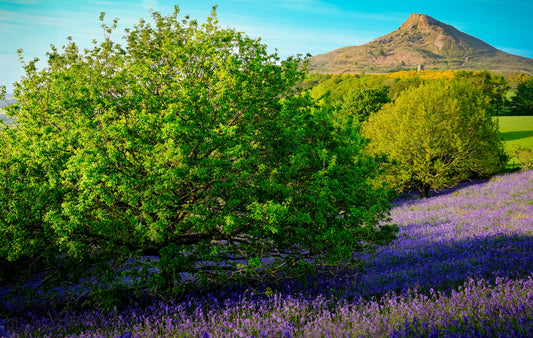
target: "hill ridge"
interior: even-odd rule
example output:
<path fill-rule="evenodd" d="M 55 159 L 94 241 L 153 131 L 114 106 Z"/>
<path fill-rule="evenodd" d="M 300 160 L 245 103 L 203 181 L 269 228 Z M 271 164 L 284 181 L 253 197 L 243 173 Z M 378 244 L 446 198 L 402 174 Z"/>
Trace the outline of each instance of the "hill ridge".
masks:
<path fill-rule="evenodd" d="M 358 73 L 362 72 L 383 73 L 416 68 L 420 65 L 428 69 L 443 70 L 461 69 L 466 70 L 487 70 L 501 73 L 520 72 L 533 73 L 533 59 L 522 57 L 504 52 L 477 38 L 461 31 L 426 14 L 412 13 L 407 20 L 394 31 L 360 46 L 347 46 L 310 58 L 309 70 L 313 72 L 326 73 Z"/>

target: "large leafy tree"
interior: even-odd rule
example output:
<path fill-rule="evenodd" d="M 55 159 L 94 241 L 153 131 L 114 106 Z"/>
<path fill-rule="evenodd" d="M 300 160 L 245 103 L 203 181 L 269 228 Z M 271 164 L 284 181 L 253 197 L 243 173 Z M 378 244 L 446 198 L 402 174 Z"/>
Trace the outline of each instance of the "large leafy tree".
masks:
<path fill-rule="evenodd" d="M 501 142 L 499 138 L 497 122 L 492 118 L 490 111 L 490 99 L 471 81 L 431 81 L 404 91 L 395 101 L 386 105 L 377 113 L 370 116 L 368 121 L 363 126 L 363 134 L 372 139 L 369 149 L 372 154 L 387 154 L 390 160 L 385 174 L 380 178 L 390 186 L 402 191 L 419 191 L 422 197 L 427 197 L 430 189 L 438 189 L 450 186 L 467 179 L 492 174 L 500 170 L 505 163 L 505 159 Z"/>
<path fill-rule="evenodd" d="M 8 108 L 9 114 L 16 118 L 16 126 L 0 131 L 0 209 L 1 257 L 11 261 L 38 256 L 48 261 L 54 258 L 66 261 L 68 273 L 98 273 L 112 279 L 117 276 L 116 268 L 125 262 L 149 262 L 149 269 L 132 269 L 147 273 L 134 280 L 149 283 L 160 292 L 175 292 L 184 273 L 207 277 L 229 269 L 234 274 L 276 271 L 283 267 L 325 262 L 333 263 L 352 258 L 352 254 L 369 244 L 385 242 L 393 237 L 394 227 L 380 226 L 389 209 L 387 190 L 372 187 L 369 181 L 377 171 L 377 160 L 361 153 L 366 143 L 355 128 L 337 128 L 326 109 L 318 108 L 308 94 L 298 92 L 296 84 L 304 78 L 299 58 L 279 59 L 276 54 L 269 54 L 262 43 L 232 29 L 219 27 L 214 10 L 204 23 L 180 17 L 177 10 L 167 17 L 153 12 L 153 25 L 143 21 L 126 31 L 124 47 L 112 41 L 111 34 L 115 26 L 102 25 L 106 33 L 105 41 L 81 52 L 72 40 L 60 50 L 54 48 L 47 54 L 48 66 L 38 71 L 35 59 L 24 64 L 26 75 L 15 87 L 16 104 Z"/>

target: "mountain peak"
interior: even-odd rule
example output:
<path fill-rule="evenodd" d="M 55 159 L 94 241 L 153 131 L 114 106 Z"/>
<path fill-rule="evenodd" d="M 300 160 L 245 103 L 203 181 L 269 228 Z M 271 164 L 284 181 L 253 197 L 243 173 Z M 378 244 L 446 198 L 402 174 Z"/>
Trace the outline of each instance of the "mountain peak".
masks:
<path fill-rule="evenodd" d="M 430 29 L 434 26 L 443 27 L 445 24 L 427 15 L 423 14 L 412 13 L 406 21 L 400 26 L 399 30 L 406 30 L 414 28 Z"/>
<path fill-rule="evenodd" d="M 417 69 L 422 65 L 425 69 L 446 70 L 452 69 L 463 70 L 487 70 L 495 72 L 522 72 L 533 73 L 533 59 L 509 54 L 499 50 L 483 41 L 475 37 L 461 31 L 450 25 L 437 20 L 425 14 L 413 13 L 397 30 L 373 40 L 363 45 L 343 47 L 311 58 L 309 65 L 309 71 L 325 73 L 384 73 L 400 70 Z"/>

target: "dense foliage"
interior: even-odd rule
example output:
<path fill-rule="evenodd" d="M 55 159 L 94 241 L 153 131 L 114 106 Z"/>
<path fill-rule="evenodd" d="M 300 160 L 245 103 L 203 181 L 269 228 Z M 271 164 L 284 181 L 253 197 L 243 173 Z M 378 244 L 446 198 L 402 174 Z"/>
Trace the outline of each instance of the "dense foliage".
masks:
<path fill-rule="evenodd" d="M 337 117 L 344 123 L 351 119 L 354 123 L 359 124 L 367 120 L 370 115 L 379 111 L 384 104 L 390 102 L 388 95 L 388 87 L 379 87 L 377 88 L 359 88 L 354 90 L 348 95 L 343 98 L 338 108 Z"/>
<path fill-rule="evenodd" d="M 442 81 L 426 82 L 418 87 L 412 87 L 403 91 L 395 101 L 386 105 L 377 113 L 371 115 L 367 122 L 363 124 L 363 134 L 371 139 L 370 150 L 372 154 L 386 154 L 390 160 L 386 174 L 380 179 L 400 191 L 419 191 L 422 197 L 428 196 L 429 189 L 439 189 L 452 186 L 466 179 L 491 175 L 502 169 L 505 164 L 505 158 L 496 123 L 490 113 L 491 106 L 489 97 L 476 85 L 468 81 Z"/>
<path fill-rule="evenodd" d="M 117 21 L 110 27 L 103 24 L 106 40 L 82 52 L 72 40 L 61 51 L 52 46 L 46 69 L 37 70 L 35 59 L 24 64 L 26 75 L 15 87 L 16 104 L 7 108 L 17 125 L 0 129 L 0 258 L 14 263 L 26 259 L 47 264 L 62 264 L 48 280 L 77 280 L 82 274 L 98 275 L 100 294 L 112 285 L 127 280 L 130 287 L 173 297 L 182 292 L 180 280 L 191 275 L 201 279 L 271 273 L 290 268 L 306 269 L 309 264 L 349 262 L 354 252 L 392 239 L 396 228 L 379 224 L 388 215 L 390 194 L 384 189 L 372 187 L 369 180 L 377 173 L 377 159 L 361 153 L 367 142 L 355 128 L 338 128 L 325 109 L 316 106 L 311 96 L 298 92 L 296 84 L 303 79 L 299 58 L 281 59 L 266 52 L 266 46 L 240 32 L 218 26 L 215 10 L 203 25 L 186 17 L 179 20 L 177 11 L 165 18 L 155 11 L 152 25 L 143 21 L 126 32 L 124 47 L 110 40 Z"/>
<path fill-rule="evenodd" d="M 508 114 L 508 103 L 507 96 L 510 90 L 509 81 L 504 76 L 486 71 L 447 71 L 411 70 L 409 71 L 402 71 L 379 75 L 373 74 L 353 74 L 331 75 L 314 73 L 307 77 L 303 83 L 303 88 L 311 88 L 311 95 L 317 98 L 327 94 L 333 104 L 340 105 L 345 98 L 351 96 L 355 92 L 362 89 L 387 89 L 389 99 L 394 100 L 406 89 L 437 80 L 457 80 L 463 82 L 469 82 L 477 86 L 490 99 L 490 113 L 494 115 L 501 115 Z M 521 74 L 517 74 L 510 80 L 517 81 L 522 79 Z"/>
<path fill-rule="evenodd" d="M 515 95 L 512 99 L 511 107 L 510 112 L 511 115 L 533 115 L 533 77 L 529 77 L 522 82 L 518 84 Z"/>
<path fill-rule="evenodd" d="M 470 82 L 476 86 L 489 100 L 488 112 L 492 115 L 496 116 L 499 115 L 503 115 L 506 111 L 508 103 L 506 96 L 509 87 L 508 83 L 503 75 L 493 73 L 486 71 L 459 71 L 454 74 L 454 80 Z"/>
<path fill-rule="evenodd" d="M 530 337 L 533 333 L 533 204 L 533 171 L 495 177 L 489 181 L 477 181 L 441 191 L 432 199 L 403 198 L 392 211 L 393 220 L 401 226 L 398 237 L 392 244 L 364 257 L 368 270 L 349 279 L 327 281 L 315 286 L 286 287 L 261 293 L 236 291 L 229 294 L 216 293 L 191 297 L 172 303 L 157 302 L 148 307 L 136 307 L 109 313 L 92 310 L 75 313 L 43 314 L 28 311 L 19 317 L 8 318 L 6 329 L 13 337 L 40 336 L 100 337 L 177 336 L 219 337 L 234 336 L 275 337 L 356 337 L 360 336 L 383 337 Z M 0 299 L 9 304 L 6 297 Z"/>
<path fill-rule="evenodd" d="M 509 156 L 513 157 L 517 160 L 518 164 L 522 170 L 529 170 L 533 169 L 533 148 L 520 145 L 514 145 L 509 151 Z"/>

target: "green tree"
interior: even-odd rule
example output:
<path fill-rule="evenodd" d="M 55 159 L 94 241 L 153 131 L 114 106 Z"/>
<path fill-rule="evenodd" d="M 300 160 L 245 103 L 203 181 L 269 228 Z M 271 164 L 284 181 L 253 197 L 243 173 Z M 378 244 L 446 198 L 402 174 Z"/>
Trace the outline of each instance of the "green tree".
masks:
<path fill-rule="evenodd" d="M 529 77 L 529 78 L 522 82 L 517 86 L 516 92 L 512 99 L 510 113 L 512 115 L 533 115 L 533 77 Z"/>
<path fill-rule="evenodd" d="M 296 85 L 304 79 L 299 57 L 282 60 L 275 54 L 268 54 L 266 46 L 242 33 L 218 25 L 215 8 L 204 24 L 186 18 L 178 19 L 178 7 L 169 17 L 153 12 L 153 25 L 143 21 L 126 31 L 125 47 L 113 42 L 110 36 L 115 26 L 102 25 L 106 35 L 105 41 L 81 52 L 72 40 L 59 51 L 53 46 L 46 69 L 37 70 L 35 60 L 24 63 L 26 75 L 15 87 L 16 104 L 7 109 L 17 120 L 16 128 L 2 130 L 0 136 L 0 209 L 1 257 L 11 261 L 39 255 L 45 260 L 55 257 L 64 261 L 69 274 L 77 278 L 83 273 L 99 274 L 103 283 L 117 283 L 117 270 L 125 262 L 149 263 L 146 269 L 128 270 L 130 274 L 140 271 L 137 288 L 151 287 L 151 291 L 173 296 L 180 292 L 182 272 L 201 278 L 226 277 L 278 271 L 284 267 L 304 266 L 311 257 L 315 263 L 334 263 L 351 259 L 352 253 L 375 243 L 385 243 L 394 236 L 395 227 L 379 225 L 388 216 L 390 195 L 386 189 L 372 187 L 370 180 L 377 172 L 378 159 L 361 153 L 367 142 L 358 133 L 356 128 L 336 128 L 326 108 L 319 108 L 310 96 L 299 92 Z"/>
<path fill-rule="evenodd" d="M 454 79 L 461 81 L 469 81 L 476 85 L 484 95 L 488 97 L 490 101 L 489 111 L 492 115 L 496 116 L 504 114 L 507 104 L 506 94 L 509 87 L 508 83 L 503 75 L 492 73 L 488 71 L 460 71 L 455 74 Z"/>
<path fill-rule="evenodd" d="M 509 155 L 513 157 L 517 160 L 521 170 L 529 170 L 533 169 L 533 149 L 519 145 L 514 145 L 509 152 Z M 513 166 L 514 168 L 514 163 Z"/>
<path fill-rule="evenodd" d="M 377 88 L 358 88 L 348 95 L 343 98 L 340 104 L 339 115 L 340 119 L 354 119 L 354 122 L 359 123 L 367 120 L 370 115 L 378 111 L 382 106 L 390 101 L 387 94 L 388 87 L 381 86 Z"/>
<path fill-rule="evenodd" d="M 371 115 L 368 121 L 363 126 L 363 135 L 372 139 L 369 149 L 372 154 L 387 154 L 390 161 L 382 178 L 388 185 L 402 191 L 416 190 L 420 192 L 421 197 L 427 197 L 430 189 L 438 189 L 451 186 L 465 179 L 493 174 L 503 168 L 505 158 L 498 132 L 498 126 L 489 113 L 491 100 L 472 82 L 446 81 L 431 81 L 420 86 L 405 90 L 395 101 L 384 106 L 378 113 Z"/>
<path fill-rule="evenodd" d="M 395 100 L 402 92 L 410 88 L 417 87 L 430 80 L 425 80 L 420 77 L 416 76 L 417 77 L 409 77 L 398 79 L 391 85 L 388 91 L 388 94 L 391 100 Z"/>

